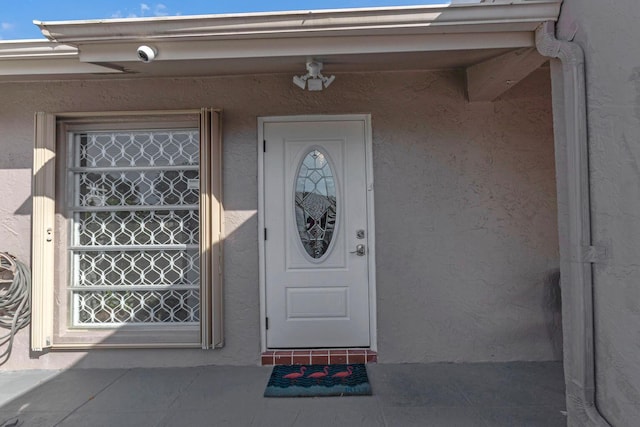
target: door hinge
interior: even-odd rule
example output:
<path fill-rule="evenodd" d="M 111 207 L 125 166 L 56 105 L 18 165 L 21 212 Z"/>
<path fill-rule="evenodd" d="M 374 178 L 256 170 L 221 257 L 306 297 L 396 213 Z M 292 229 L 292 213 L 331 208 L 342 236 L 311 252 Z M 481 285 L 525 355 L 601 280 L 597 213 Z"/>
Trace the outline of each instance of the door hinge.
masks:
<path fill-rule="evenodd" d="M 266 242 L 267 238 L 267 228 L 264 228 L 264 239 Z"/>
<path fill-rule="evenodd" d="M 263 152 L 266 152 L 266 140 L 263 140 Z"/>
<path fill-rule="evenodd" d="M 269 318 L 267 317 L 265 318 L 266 330 L 270 329 L 269 328 Z"/>

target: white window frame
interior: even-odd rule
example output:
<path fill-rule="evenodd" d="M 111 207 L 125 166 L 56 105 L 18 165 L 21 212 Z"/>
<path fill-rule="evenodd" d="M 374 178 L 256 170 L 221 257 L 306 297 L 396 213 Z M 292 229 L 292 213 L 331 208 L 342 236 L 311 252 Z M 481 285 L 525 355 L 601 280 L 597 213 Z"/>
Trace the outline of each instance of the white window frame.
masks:
<path fill-rule="evenodd" d="M 209 108 L 189 110 L 151 111 L 129 112 L 69 113 L 55 114 L 39 112 L 35 116 L 35 139 L 33 177 L 32 260 L 32 289 L 31 346 L 33 351 L 97 348 L 214 348 L 223 346 L 222 263 L 223 225 L 221 111 Z M 62 191 L 56 178 L 67 172 L 62 148 L 71 129 L 88 129 L 98 124 L 107 129 L 143 129 L 161 124 L 165 127 L 188 121 L 199 128 L 200 139 L 200 330 L 186 334 L 179 326 L 166 328 L 151 327 L 96 329 L 70 328 L 66 299 L 58 296 L 56 290 L 66 288 L 68 277 L 63 271 L 67 265 L 59 260 L 66 259 L 68 241 L 63 228 L 65 209 L 56 193 Z"/>

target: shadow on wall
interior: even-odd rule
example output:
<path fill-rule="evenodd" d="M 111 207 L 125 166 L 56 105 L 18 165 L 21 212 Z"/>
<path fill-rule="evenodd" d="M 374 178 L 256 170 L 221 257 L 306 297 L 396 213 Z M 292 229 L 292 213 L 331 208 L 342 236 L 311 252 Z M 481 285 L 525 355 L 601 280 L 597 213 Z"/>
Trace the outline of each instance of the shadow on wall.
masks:
<path fill-rule="evenodd" d="M 543 305 L 543 311 L 548 316 L 547 321 L 547 329 L 553 350 L 554 360 L 563 360 L 563 341 L 562 318 L 562 300 L 560 282 L 560 269 L 554 269 L 547 274 L 544 283 L 545 289 Z"/>
<path fill-rule="evenodd" d="M 32 213 L 32 200 L 33 199 L 29 198 L 22 203 L 14 213 L 16 215 L 24 216 L 31 215 Z"/>

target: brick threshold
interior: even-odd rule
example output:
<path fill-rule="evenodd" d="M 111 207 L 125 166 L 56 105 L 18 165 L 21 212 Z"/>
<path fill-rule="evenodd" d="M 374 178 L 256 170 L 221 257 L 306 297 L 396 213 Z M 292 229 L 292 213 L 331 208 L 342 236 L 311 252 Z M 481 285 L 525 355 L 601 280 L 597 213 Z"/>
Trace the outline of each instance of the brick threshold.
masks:
<path fill-rule="evenodd" d="M 263 366 L 274 365 L 300 365 L 317 364 L 321 365 L 359 363 L 377 363 L 377 352 L 366 349 L 313 349 L 311 350 L 276 350 L 266 351 L 261 354 L 261 363 Z"/>

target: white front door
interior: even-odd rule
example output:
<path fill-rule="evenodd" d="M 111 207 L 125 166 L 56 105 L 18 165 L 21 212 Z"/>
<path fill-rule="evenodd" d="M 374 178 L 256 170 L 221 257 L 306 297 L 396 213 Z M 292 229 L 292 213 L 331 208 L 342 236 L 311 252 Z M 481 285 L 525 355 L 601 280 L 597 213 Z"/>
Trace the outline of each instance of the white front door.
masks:
<path fill-rule="evenodd" d="M 369 274 L 371 232 L 373 228 L 367 210 L 373 188 L 368 183 L 367 151 L 368 121 L 363 118 L 350 120 L 322 118 L 311 121 L 264 121 L 263 130 L 265 148 L 263 153 L 264 261 L 267 327 L 266 342 L 268 348 L 370 347 L 370 297 Z"/>

